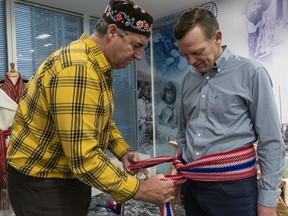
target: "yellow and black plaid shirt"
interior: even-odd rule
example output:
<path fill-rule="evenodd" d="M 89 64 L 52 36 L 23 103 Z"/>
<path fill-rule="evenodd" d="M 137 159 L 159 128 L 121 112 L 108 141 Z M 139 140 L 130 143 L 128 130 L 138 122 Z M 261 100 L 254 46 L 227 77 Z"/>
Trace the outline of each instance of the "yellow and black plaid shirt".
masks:
<path fill-rule="evenodd" d="M 112 117 L 114 107 L 112 83 L 112 68 L 95 42 L 84 33 L 79 40 L 75 41 L 55 52 L 42 64 L 30 80 L 19 103 L 18 109 L 13 123 L 11 137 L 7 153 L 7 160 L 9 164 L 24 174 L 36 177 L 47 178 L 62 178 L 67 179 L 76 177 L 88 185 L 110 193 L 116 201 L 123 202 L 133 197 L 139 186 L 139 181 L 111 162 L 105 153 L 108 148 L 118 159 L 122 157 L 124 153 L 131 150 L 116 127 Z"/>

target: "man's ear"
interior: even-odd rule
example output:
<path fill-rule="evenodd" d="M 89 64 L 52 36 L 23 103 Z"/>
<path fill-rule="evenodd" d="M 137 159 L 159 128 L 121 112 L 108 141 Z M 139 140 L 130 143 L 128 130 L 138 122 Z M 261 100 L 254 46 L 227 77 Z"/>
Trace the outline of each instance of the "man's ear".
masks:
<path fill-rule="evenodd" d="M 110 40 L 117 36 L 117 26 L 114 24 L 110 24 L 108 28 L 107 29 L 107 36 Z"/>
<path fill-rule="evenodd" d="M 222 42 L 222 32 L 219 30 L 218 29 L 215 33 L 215 42 L 217 46 L 221 46 Z"/>

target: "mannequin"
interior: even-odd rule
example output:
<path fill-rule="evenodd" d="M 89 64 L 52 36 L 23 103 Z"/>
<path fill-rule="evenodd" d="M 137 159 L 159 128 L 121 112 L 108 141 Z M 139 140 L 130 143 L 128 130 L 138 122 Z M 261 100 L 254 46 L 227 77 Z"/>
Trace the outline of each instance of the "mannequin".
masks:
<path fill-rule="evenodd" d="M 16 84 L 20 74 L 13 68 L 15 68 L 15 64 L 16 63 L 12 62 L 10 64 L 10 71 L 9 71 L 5 74 L 8 75 L 8 76 L 15 86 L 15 84 Z"/>
<path fill-rule="evenodd" d="M 21 76 L 20 73 L 15 70 L 15 63 L 11 62 L 13 63 L 10 63 L 10 67 L 11 67 L 10 71 L 7 72 L 6 75 L 4 82 L 1 88 L 10 98 L 18 104 L 23 91 L 25 86 Z"/>
<path fill-rule="evenodd" d="M 3 84 L 0 90 L 0 176 L 1 174 L 0 183 L 0 211 L 3 210 L 7 211 L 11 209 L 8 195 L 7 190 L 7 171 L 6 158 L 6 149 L 8 145 L 10 134 L 10 127 L 12 124 L 13 119 L 17 108 L 17 104 L 24 88 L 24 85 L 21 77 L 19 73 L 14 69 L 15 65 L 14 63 L 10 63 L 10 67 L 11 67 L 10 71 L 6 73 L 6 76 Z"/>

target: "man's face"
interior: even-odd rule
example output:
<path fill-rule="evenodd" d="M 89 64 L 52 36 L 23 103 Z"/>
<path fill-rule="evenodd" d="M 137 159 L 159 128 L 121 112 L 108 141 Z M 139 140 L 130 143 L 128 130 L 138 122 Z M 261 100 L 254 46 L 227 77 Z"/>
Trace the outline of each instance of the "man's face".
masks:
<path fill-rule="evenodd" d="M 195 27 L 188 32 L 182 39 L 177 41 L 178 46 L 180 51 L 185 57 L 190 65 L 191 65 L 200 73 L 204 73 L 210 70 L 213 66 L 220 54 L 219 48 L 221 44 L 221 32 L 215 33 L 215 37 L 211 39 L 206 39 L 199 27 Z"/>
<path fill-rule="evenodd" d="M 166 102 L 169 104 L 171 104 L 174 98 L 174 91 L 169 90 L 167 91 L 166 92 Z"/>
<path fill-rule="evenodd" d="M 262 1 L 260 0 L 252 0 L 251 2 L 250 0 L 247 6 L 247 18 L 256 25 L 259 20 L 261 19 L 262 13 Z"/>
<path fill-rule="evenodd" d="M 151 95 L 151 92 L 150 87 L 151 86 L 148 85 L 144 86 L 143 95 L 145 98 L 146 99 L 150 99 Z"/>
<path fill-rule="evenodd" d="M 132 63 L 134 59 L 141 60 L 143 54 L 143 50 L 147 43 L 148 39 L 146 36 L 134 33 L 130 33 L 126 35 L 119 29 L 118 29 L 110 45 L 110 57 L 109 61 L 113 69 L 119 69 L 127 67 L 128 65 Z"/>

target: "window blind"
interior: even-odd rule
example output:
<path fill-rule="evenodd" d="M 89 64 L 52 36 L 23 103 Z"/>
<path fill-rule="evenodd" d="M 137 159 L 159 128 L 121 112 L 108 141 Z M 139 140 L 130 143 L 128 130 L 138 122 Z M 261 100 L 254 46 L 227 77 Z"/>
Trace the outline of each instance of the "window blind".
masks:
<path fill-rule="evenodd" d="M 94 28 L 96 24 L 99 19 L 99 18 L 90 17 L 89 20 L 89 25 L 90 33 L 91 35 L 94 31 Z"/>
<path fill-rule="evenodd" d="M 132 63 L 127 67 L 123 69 L 115 70 L 113 72 L 113 79 L 114 95 L 115 107 L 114 111 L 113 118 L 118 128 L 127 142 L 133 150 L 138 150 L 137 132 L 138 134 L 137 121 L 137 112 L 136 89 L 136 64 Z"/>
<path fill-rule="evenodd" d="M 0 81 L 5 79 L 5 74 L 8 70 L 7 64 L 8 66 L 7 59 L 7 44 L 6 19 L 6 11 L 5 0 L 0 0 L 0 29 L 1 27 L 0 36 Z"/>
<path fill-rule="evenodd" d="M 15 3 L 15 15 L 16 37 L 17 67 L 23 78 L 24 79 L 29 79 L 45 59 L 56 50 L 65 45 L 79 38 L 83 32 L 83 18 L 79 16 L 60 12 L 48 9 L 40 8 L 30 5 Z"/>

